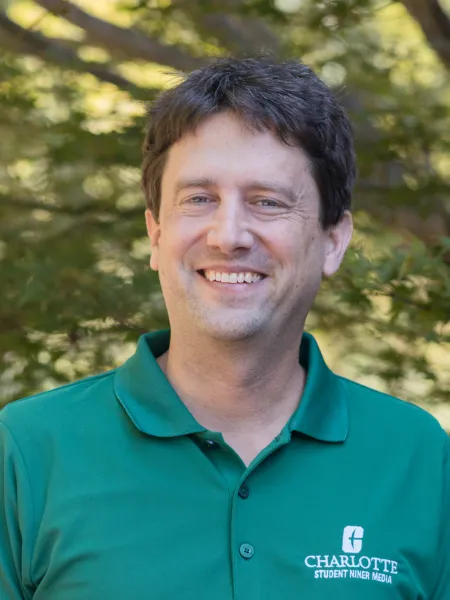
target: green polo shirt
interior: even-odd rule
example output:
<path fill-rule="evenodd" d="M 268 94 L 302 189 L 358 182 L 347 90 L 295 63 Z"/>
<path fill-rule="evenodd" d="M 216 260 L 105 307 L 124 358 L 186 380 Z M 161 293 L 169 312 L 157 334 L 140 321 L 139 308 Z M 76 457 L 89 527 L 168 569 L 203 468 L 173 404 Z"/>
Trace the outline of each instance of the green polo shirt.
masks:
<path fill-rule="evenodd" d="M 247 467 L 217 432 L 206 431 L 191 415 L 175 393 L 154 359 L 168 349 L 169 332 L 158 332 L 141 337 L 136 353 L 121 368 L 7 405 L 0 413 L 0 600 L 195 600 L 202 599 L 227 600 L 450 600 L 450 542 L 449 439 L 435 419 L 421 409 L 339 377 L 327 369 L 314 338 L 305 333 L 298 358 L 308 373 L 300 406 L 280 434 Z"/>

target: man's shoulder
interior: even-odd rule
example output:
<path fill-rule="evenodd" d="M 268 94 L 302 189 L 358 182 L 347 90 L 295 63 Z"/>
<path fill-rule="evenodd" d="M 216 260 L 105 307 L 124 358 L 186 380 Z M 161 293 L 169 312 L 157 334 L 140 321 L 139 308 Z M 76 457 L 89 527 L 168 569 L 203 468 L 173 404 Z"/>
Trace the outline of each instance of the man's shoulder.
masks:
<path fill-rule="evenodd" d="M 429 436 L 442 438 L 447 435 L 437 419 L 422 407 L 389 394 L 379 391 L 343 377 L 339 377 L 340 381 L 346 388 L 350 414 L 359 423 L 366 426 L 370 424 L 373 430 L 386 434 L 390 433 L 398 439 L 404 436 L 417 436 L 421 438 Z"/>
<path fill-rule="evenodd" d="M 0 410 L 0 422 L 10 430 L 16 432 L 30 432 L 31 429 L 36 430 L 40 424 L 47 426 L 81 418 L 93 412 L 102 400 L 109 398 L 113 395 L 113 378 L 116 370 L 111 370 L 106 372 L 81 379 L 64 385 L 13 401 L 8 404 Z"/>

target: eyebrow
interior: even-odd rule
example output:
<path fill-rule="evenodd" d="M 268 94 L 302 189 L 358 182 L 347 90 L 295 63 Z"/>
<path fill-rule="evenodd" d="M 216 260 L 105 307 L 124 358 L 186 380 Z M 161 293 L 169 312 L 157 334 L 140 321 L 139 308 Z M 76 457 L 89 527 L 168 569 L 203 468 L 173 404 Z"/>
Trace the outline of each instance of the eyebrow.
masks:
<path fill-rule="evenodd" d="M 247 183 L 245 186 L 246 189 L 251 190 L 259 189 L 268 191 L 272 191 L 280 194 L 284 196 L 290 200 L 294 203 L 298 200 L 300 195 L 299 191 L 296 191 L 290 187 L 280 182 L 267 180 L 255 180 Z"/>
<path fill-rule="evenodd" d="M 247 191 L 258 189 L 275 192 L 283 195 L 294 203 L 299 199 L 301 193 L 295 191 L 290 187 L 279 182 L 267 180 L 251 180 L 244 185 L 244 189 Z M 175 186 L 175 192 L 177 193 L 182 190 L 197 187 L 209 188 L 213 187 L 217 187 L 217 182 L 211 178 L 207 177 L 200 177 L 202 178 L 180 179 Z"/>
<path fill-rule="evenodd" d="M 183 179 L 178 180 L 175 186 L 175 192 L 177 193 L 182 190 L 189 188 L 198 187 L 213 187 L 217 184 L 213 179 L 206 177 L 199 178 L 195 178 L 189 179 L 190 178 Z"/>

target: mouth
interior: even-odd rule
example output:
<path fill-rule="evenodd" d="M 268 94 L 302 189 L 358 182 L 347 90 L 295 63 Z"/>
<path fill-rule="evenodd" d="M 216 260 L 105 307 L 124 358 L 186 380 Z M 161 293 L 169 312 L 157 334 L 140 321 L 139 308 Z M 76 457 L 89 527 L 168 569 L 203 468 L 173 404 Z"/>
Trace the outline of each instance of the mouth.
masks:
<path fill-rule="evenodd" d="M 258 272 L 245 271 L 239 272 L 222 272 L 206 269 L 197 270 L 197 273 L 210 283 L 226 284 L 230 284 L 238 286 L 245 286 L 252 285 L 261 281 L 267 277 L 266 275 Z"/>

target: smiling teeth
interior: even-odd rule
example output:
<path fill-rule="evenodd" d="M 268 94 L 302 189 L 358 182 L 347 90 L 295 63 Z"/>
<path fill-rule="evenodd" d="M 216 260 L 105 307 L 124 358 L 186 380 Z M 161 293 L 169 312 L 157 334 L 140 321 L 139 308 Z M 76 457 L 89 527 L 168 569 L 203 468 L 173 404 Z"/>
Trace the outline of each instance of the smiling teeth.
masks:
<path fill-rule="evenodd" d="M 205 278 L 212 282 L 216 281 L 226 283 L 230 283 L 234 284 L 241 283 L 253 283 L 261 280 L 262 276 L 258 273 L 246 272 L 233 273 L 217 272 L 210 270 L 205 270 L 204 273 Z"/>

